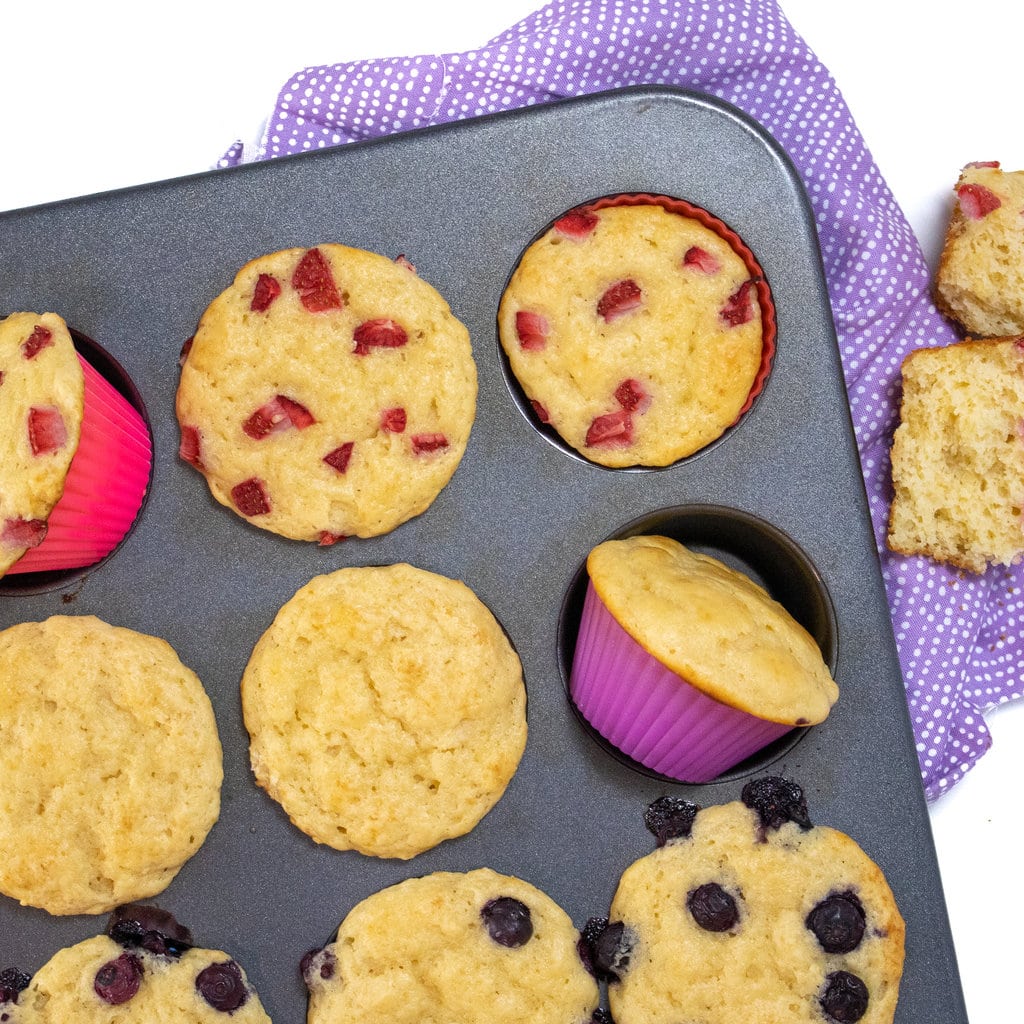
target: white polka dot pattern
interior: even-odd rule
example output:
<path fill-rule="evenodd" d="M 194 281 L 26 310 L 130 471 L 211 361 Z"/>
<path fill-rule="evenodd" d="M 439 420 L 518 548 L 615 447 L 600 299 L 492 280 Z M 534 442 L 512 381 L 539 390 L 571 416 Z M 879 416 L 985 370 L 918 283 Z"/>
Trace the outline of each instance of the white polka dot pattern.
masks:
<path fill-rule="evenodd" d="M 902 358 L 912 348 L 950 343 L 955 336 L 929 300 L 927 268 L 915 237 L 875 165 L 833 79 L 771 0 L 555 0 L 475 52 L 340 64 L 304 69 L 284 86 L 257 153 L 236 144 L 220 162 L 224 166 L 300 152 L 615 87 L 643 84 L 668 84 L 705 91 L 738 106 L 765 126 L 789 153 L 803 177 L 816 218 L 849 397 L 927 796 L 933 798 L 956 783 L 991 743 L 982 712 L 1024 693 L 1017 666 L 1024 662 L 1021 628 L 1023 569 L 992 568 L 984 577 L 966 576 L 923 559 L 895 557 L 885 550 L 884 537 L 891 489 L 888 452 L 897 415 L 895 398 Z"/>

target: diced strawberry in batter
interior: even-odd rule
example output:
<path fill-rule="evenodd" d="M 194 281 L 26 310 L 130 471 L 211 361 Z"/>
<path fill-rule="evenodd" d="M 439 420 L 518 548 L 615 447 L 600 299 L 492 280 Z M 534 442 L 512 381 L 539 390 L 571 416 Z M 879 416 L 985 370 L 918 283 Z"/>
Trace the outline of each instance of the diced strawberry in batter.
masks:
<path fill-rule="evenodd" d="M 42 350 L 53 344 L 52 332 L 42 325 L 36 325 L 32 332 L 21 347 L 24 358 L 28 360 L 32 359 Z"/>
<path fill-rule="evenodd" d="M 626 379 L 615 389 L 614 396 L 621 407 L 627 411 L 643 413 L 649 407 L 651 399 L 639 381 L 632 379 Z"/>
<path fill-rule="evenodd" d="M 997 195 L 985 186 L 978 184 L 968 183 L 957 186 L 956 191 L 961 211 L 968 219 L 979 220 L 1000 207 L 1002 202 Z"/>
<path fill-rule="evenodd" d="M 0 370 L 0 386 L 2 386 L 4 379 L 4 371 Z"/>
<path fill-rule="evenodd" d="M 195 337 L 194 334 L 185 340 L 179 354 L 179 366 L 184 366 L 193 345 Z"/>
<path fill-rule="evenodd" d="M 530 402 L 535 414 L 541 422 L 546 424 L 550 423 L 550 417 L 548 412 L 544 405 L 538 401 L 531 399 Z"/>
<path fill-rule="evenodd" d="M 581 240 L 587 237 L 594 229 L 599 221 L 597 214 L 589 210 L 582 209 L 571 211 L 554 222 L 553 227 L 558 233 L 575 240 Z"/>
<path fill-rule="evenodd" d="M 322 461 L 329 465 L 340 474 L 344 474 L 346 472 L 354 446 L 354 442 L 346 442 L 333 450 L 323 457 Z"/>
<path fill-rule="evenodd" d="M 414 264 L 403 254 L 399 254 L 394 261 L 397 265 L 401 266 L 408 270 L 413 274 L 417 274 L 417 270 Z"/>
<path fill-rule="evenodd" d="M 6 519 L 0 536 L 0 541 L 5 546 L 12 548 L 34 548 L 43 542 L 47 532 L 47 523 L 44 519 L 26 520 L 20 517 Z"/>
<path fill-rule="evenodd" d="M 446 449 L 450 445 L 444 433 L 433 432 L 413 435 L 411 439 L 413 451 L 416 455 L 421 455 L 428 454 Z"/>
<path fill-rule="evenodd" d="M 236 485 L 231 491 L 231 495 L 237 509 L 244 516 L 252 517 L 270 513 L 272 507 L 266 489 L 265 483 L 257 477 L 252 477 Z"/>
<path fill-rule="evenodd" d="M 328 531 L 320 531 L 318 542 L 318 546 L 330 546 L 348 539 L 348 535 L 332 533 Z"/>
<path fill-rule="evenodd" d="M 281 285 L 273 275 L 263 273 L 258 276 L 250 306 L 251 310 L 257 312 L 265 312 L 281 293 Z"/>
<path fill-rule="evenodd" d="M 389 433 L 401 433 L 405 431 L 407 423 L 407 415 L 405 409 L 401 407 L 394 407 L 382 411 L 380 422 L 380 429 Z"/>
<path fill-rule="evenodd" d="M 319 249 L 313 247 L 304 254 L 297 265 L 292 278 L 292 285 L 298 293 L 303 307 L 309 312 L 320 312 L 332 309 L 342 309 L 343 302 L 335 284 L 329 264 Z"/>
<path fill-rule="evenodd" d="M 587 446 L 625 446 L 633 442 L 633 429 L 631 415 L 628 409 L 621 409 L 614 412 L 596 417 L 592 422 L 588 430 L 585 441 Z"/>
<path fill-rule="evenodd" d="M 179 447 L 179 457 L 201 471 L 204 467 L 201 454 L 201 439 L 199 431 L 195 426 L 183 425 L 181 429 L 181 437 Z"/>
<path fill-rule="evenodd" d="M 547 319 L 539 313 L 524 310 L 516 313 L 515 323 L 517 335 L 522 349 L 529 351 L 541 350 L 545 347 L 549 330 L 549 325 Z"/>
<path fill-rule="evenodd" d="M 67 440 L 67 433 L 63 417 L 58 409 L 51 407 L 31 407 L 28 416 L 28 436 L 33 455 L 38 456 L 48 454 L 63 447 Z"/>
<path fill-rule="evenodd" d="M 381 347 L 386 348 L 404 347 L 408 340 L 406 332 L 402 326 L 392 319 L 386 318 L 378 318 L 361 323 L 355 330 L 353 335 L 355 342 L 354 353 L 360 355 L 365 355 L 373 348 Z"/>
<path fill-rule="evenodd" d="M 742 325 L 752 320 L 754 316 L 754 301 L 756 286 L 752 279 L 748 279 L 729 297 L 719 314 L 721 320 L 731 327 Z"/>
<path fill-rule="evenodd" d="M 292 427 L 302 430 L 316 422 L 315 419 L 303 405 L 283 395 L 279 395 L 255 411 L 243 424 L 242 430 L 250 437 L 256 440 L 261 440 L 270 434 L 282 431 Z"/>
<path fill-rule="evenodd" d="M 706 274 L 715 274 L 720 270 L 721 266 L 717 257 L 699 246 L 691 246 L 683 256 L 683 266 L 694 268 Z"/>
<path fill-rule="evenodd" d="M 1000 161 L 996 160 L 992 160 L 990 161 L 972 161 L 966 164 L 964 168 L 991 168 L 995 169 L 1000 167 Z"/>
<path fill-rule="evenodd" d="M 609 287 L 597 302 L 597 312 L 606 322 L 610 322 L 638 308 L 642 302 L 642 293 L 640 287 L 631 279 L 626 279 L 618 282 Z"/>

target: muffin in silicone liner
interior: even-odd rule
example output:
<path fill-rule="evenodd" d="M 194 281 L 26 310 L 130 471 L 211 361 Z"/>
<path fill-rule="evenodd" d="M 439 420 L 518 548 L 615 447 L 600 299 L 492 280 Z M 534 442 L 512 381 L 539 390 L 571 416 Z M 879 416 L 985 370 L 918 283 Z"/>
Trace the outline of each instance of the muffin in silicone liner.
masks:
<path fill-rule="evenodd" d="M 15 313 L 0 323 L 0 420 L 7 428 L 0 474 L 3 484 L 0 500 L 0 576 L 65 571 L 91 566 L 111 553 L 125 537 L 137 517 L 148 489 L 152 463 L 152 439 L 144 416 L 92 363 L 114 362 L 93 343 L 71 332 L 57 314 Z M 76 349 L 83 346 L 89 359 Z"/>
<path fill-rule="evenodd" d="M 511 275 L 500 302 L 497 324 L 507 382 L 520 408 L 550 441 L 570 454 L 608 468 L 661 468 L 708 448 L 737 424 L 765 387 L 775 352 L 776 322 L 771 290 L 757 259 L 738 234 L 711 213 L 682 199 L 647 193 L 610 195 L 572 209 L 557 219 L 526 248 Z"/>
<path fill-rule="evenodd" d="M 582 716 L 609 744 L 650 770 L 681 782 L 709 782 L 787 733 L 823 722 L 838 697 L 838 689 L 814 639 L 768 592 L 744 574 L 667 536 L 639 535 L 602 542 L 587 557 L 588 580 L 570 675 L 570 696 Z"/>

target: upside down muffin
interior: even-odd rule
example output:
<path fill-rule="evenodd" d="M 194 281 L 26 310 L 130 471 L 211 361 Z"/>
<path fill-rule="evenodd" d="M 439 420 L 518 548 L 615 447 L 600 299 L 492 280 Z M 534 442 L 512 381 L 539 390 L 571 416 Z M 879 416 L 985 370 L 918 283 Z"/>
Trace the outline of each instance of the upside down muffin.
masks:
<path fill-rule="evenodd" d="M 181 432 L 180 456 L 204 474 L 214 498 L 258 527 L 292 538 L 328 544 L 347 536 L 369 537 L 385 533 L 427 509 L 451 478 L 464 452 L 475 415 L 477 376 L 468 333 L 438 292 L 418 276 L 407 260 L 393 261 L 377 254 L 332 243 L 313 248 L 284 250 L 251 260 L 206 310 L 183 356 L 176 406 Z"/>
<path fill-rule="evenodd" d="M 766 361 L 766 288 L 750 257 L 745 258 L 702 211 L 675 212 L 680 203 L 654 203 L 582 207 L 565 215 L 526 249 L 503 294 L 498 317 L 499 337 L 511 369 L 540 421 L 550 425 L 567 444 L 595 463 L 611 467 L 667 465 L 710 444 L 735 422 L 746 406 Z"/>

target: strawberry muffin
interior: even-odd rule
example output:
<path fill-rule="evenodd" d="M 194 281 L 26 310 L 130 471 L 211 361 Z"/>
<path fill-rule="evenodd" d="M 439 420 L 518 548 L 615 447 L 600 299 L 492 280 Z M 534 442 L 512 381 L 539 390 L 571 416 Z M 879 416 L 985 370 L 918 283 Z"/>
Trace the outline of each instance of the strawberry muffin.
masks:
<path fill-rule="evenodd" d="M 346 536 L 368 537 L 383 534 L 426 510 L 451 478 L 465 450 L 475 414 L 477 376 L 468 333 L 435 289 L 418 277 L 408 260 L 391 261 L 378 254 L 326 243 L 315 248 L 282 250 L 250 261 L 206 310 L 183 356 L 176 408 L 181 430 L 180 456 L 203 474 L 215 499 L 254 525 L 289 538 L 329 544 Z"/>
<path fill-rule="evenodd" d="M 707 213 L 680 201 L 653 197 L 618 198 L 575 209 L 561 218 L 525 251 L 504 292 L 498 315 L 499 337 L 512 372 L 539 420 L 590 461 L 609 467 L 666 466 L 705 447 L 736 422 L 759 388 L 773 349 L 769 291 L 752 256 L 735 235 Z"/>

